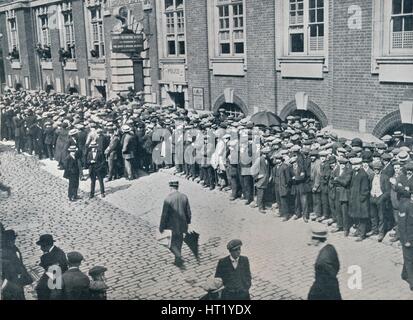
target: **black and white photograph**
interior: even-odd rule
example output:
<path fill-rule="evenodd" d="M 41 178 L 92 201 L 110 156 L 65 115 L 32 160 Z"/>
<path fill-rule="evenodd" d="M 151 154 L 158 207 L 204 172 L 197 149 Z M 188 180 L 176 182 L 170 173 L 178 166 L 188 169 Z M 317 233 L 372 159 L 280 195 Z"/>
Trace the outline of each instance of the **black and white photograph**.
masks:
<path fill-rule="evenodd" d="M 0 0 L 0 301 L 38 301 L 89 300 L 162 302 L 154 312 L 165 319 L 176 315 L 184 319 L 199 317 L 254 314 L 254 301 L 345 300 L 413 300 L 413 0 Z M 202 309 L 184 305 L 193 301 L 217 307 Z"/>

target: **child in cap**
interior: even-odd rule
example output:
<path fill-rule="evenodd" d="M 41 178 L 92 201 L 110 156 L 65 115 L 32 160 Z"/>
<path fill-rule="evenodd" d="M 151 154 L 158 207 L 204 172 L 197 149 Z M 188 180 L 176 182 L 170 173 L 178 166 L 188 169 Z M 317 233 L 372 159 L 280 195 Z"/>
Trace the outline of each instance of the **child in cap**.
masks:
<path fill-rule="evenodd" d="M 89 270 L 89 275 L 92 279 L 90 283 L 90 299 L 93 300 L 107 300 L 107 291 L 108 287 L 105 282 L 106 281 L 105 274 L 106 270 L 108 269 L 102 266 L 95 266 Z"/>

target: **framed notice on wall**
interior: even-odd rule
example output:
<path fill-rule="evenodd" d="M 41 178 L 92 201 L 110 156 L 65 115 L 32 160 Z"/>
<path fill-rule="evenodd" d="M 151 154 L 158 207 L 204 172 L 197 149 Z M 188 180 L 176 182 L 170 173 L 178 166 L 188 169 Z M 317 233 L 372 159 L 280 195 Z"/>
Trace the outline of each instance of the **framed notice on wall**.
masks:
<path fill-rule="evenodd" d="M 195 88 L 194 86 L 193 91 L 193 106 L 195 110 L 204 110 L 204 89 L 202 88 Z"/>

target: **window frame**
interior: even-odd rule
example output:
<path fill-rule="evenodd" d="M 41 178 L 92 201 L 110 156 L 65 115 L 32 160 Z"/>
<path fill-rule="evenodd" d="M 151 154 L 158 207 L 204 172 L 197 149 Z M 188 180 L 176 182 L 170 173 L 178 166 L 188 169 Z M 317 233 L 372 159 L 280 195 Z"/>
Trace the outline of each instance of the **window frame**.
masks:
<path fill-rule="evenodd" d="M 65 1 L 60 4 L 59 7 L 60 31 L 60 46 L 66 50 L 70 52 L 71 57 L 66 60 L 71 61 L 76 61 L 76 39 L 75 32 L 73 15 L 72 2 L 70 1 Z M 66 21 L 66 17 L 71 18 Z"/>
<path fill-rule="evenodd" d="M 172 2 L 172 6 L 166 7 L 166 0 L 161 0 L 162 4 L 162 27 L 163 31 L 164 53 L 164 57 L 169 58 L 186 58 L 187 47 L 186 36 L 186 23 L 185 4 L 185 0 L 171 0 L 168 1 Z M 173 43 L 174 53 L 170 53 L 170 43 Z M 177 5 L 177 1 L 181 1 L 181 4 Z M 183 53 L 181 46 L 183 42 Z M 181 28 L 178 26 L 181 25 Z"/>
<path fill-rule="evenodd" d="M 388 37 L 389 45 L 388 50 L 390 55 L 413 55 L 413 46 L 410 48 L 393 48 L 394 40 L 394 23 L 395 17 L 401 17 L 412 16 L 413 20 L 413 12 L 405 14 L 403 13 L 404 1 L 406 0 L 401 0 L 401 14 L 393 14 L 393 0 L 391 0 L 390 5 L 390 12 L 388 12 L 389 8 L 385 14 L 385 18 L 384 23 L 386 24 L 387 21 L 389 21 L 389 29 L 385 29 L 385 37 Z M 402 39 L 405 34 L 403 33 L 407 31 L 402 30 Z M 413 30 L 412 30 L 410 35 L 413 38 Z M 404 21 L 402 27 L 404 30 Z"/>
<path fill-rule="evenodd" d="M 215 57 L 225 57 L 242 58 L 246 56 L 246 6 L 244 0 L 214 0 L 214 16 L 215 32 L 214 36 L 215 40 Z M 242 44 L 243 48 L 243 53 L 236 53 L 236 44 Z M 229 53 L 222 53 L 222 45 L 226 44 L 229 45 Z M 242 9 L 242 14 L 234 14 L 234 7 L 239 7 L 240 5 Z M 222 8 L 228 7 L 228 15 L 221 15 Z M 235 27 L 235 20 L 242 21 L 242 27 Z M 228 33 L 228 38 L 224 39 L 220 36 L 225 33 Z M 238 33 L 242 33 L 242 39 L 235 36 Z M 222 25 L 223 20 L 225 24 L 224 29 Z"/>
<path fill-rule="evenodd" d="M 8 42 L 8 46 L 9 52 L 12 52 L 16 47 L 16 49 L 19 54 L 19 59 L 12 59 L 15 61 L 20 61 L 20 48 L 19 41 L 18 26 L 16 13 L 17 12 L 13 9 L 6 11 L 6 23 Z M 14 22 L 14 26 L 12 29 L 12 22 Z"/>
<path fill-rule="evenodd" d="M 106 53 L 105 39 L 104 28 L 104 19 L 103 21 L 104 10 L 102 1 L 97 0 L 92 4 L 87 6 L 88 30 L 88 41 L 90 48 L 88 55 L 90 59 L 105 59 Z M 93 57 L 91 53 L 92 49 L 97 53 L 97 57 Z M 95 12 L 96 16 L 93 16 L 93 12 Z"/>
<path fill-rule="evenodd" d="M 305 57 L 318 56 L 322 56 L 327 54 L 326 49 L 328 46 L 328 35 L 326 38 L 326 32 L 328 32 L 328 0 L 323 0 L 323 19 L 322 23 L 318 21 L 316 22 L 310 22 L 310 0 L 293 0 L 295 5 L 299 3 L 303 3 L 303 22 L 291 23 L 290 9 L 291 4 L 291 0 L 282 0 L 284 9 L 283 13 L 285 17 L 289 17 L 284 20 L 283 28 L 284 42 L 284 56 L 301 56 Z M 322 38 L 323 48 L 320 50 L 311 50 L 311 25 L 320 25 L 323 24 L 323 40 Z M 293 52 L 292 49 L 291 34 L 303 34 L 303 52 Z M 318 14 L 317 10 L 322 7 L 318 7 L 318 0 L 313 0 L 315 2 L 316 18 Z M 296 13 L 301 9 L 295 9 Z"/>
<path fill-rule="evenodd" d="M 40 43 L 43 47 L 46 46 L 51 46 L 50 27 L 49 23 L 48 10 L 48 6 L 44 6 L 37 8 L 36 13 L 37 28 L 38 36 L 38 43 Z M 44 19 L 46 19 L 46 24 L 44 24 Z"/>

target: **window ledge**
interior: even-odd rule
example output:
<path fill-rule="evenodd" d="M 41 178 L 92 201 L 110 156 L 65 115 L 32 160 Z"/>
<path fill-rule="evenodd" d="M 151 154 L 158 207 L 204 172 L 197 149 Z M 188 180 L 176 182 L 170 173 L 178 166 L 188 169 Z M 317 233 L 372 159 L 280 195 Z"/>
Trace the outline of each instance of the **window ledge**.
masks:
<path fill-rule="evenodd" d="M 184 64 L 186 63 L 186 59 L 181 57 L 167 57 L 160 59 L 160 63 L 163 64 Z"/>
<path fill-rule="evenodd" d="M 210 69 L 212 69 L 214 76 L 245 76 L 246 72 L 246 68 L 245 59 L 241 57 L 215 57 L 210 59 Z"/>
<path fill-rule="evenodd" d="M 64 70 L 71 71 L 77 71 L 77 65 L 76 61 L 67 61 L 64 67 Z"/>
<path fill-rule="evenodd" d="M 413 56 L 384 56 L 376 59 L 378 65 L 379 64 L 413 64 Z"/>
<path fill-rule="evenodd" d="M 44 70 L 53 70 L 53 68 L 52 61 L 50 60 L 42 60 L 41 63 L 41 68 Z"/>
<path fill-rule="evenodd" d="M 20 61 L 11 61 L 11 68 L 14 69 L 21 69 L 21 65 Z"/>
<path fill-rule="evenodd" d="M 303 63 L 324 63 L 325 61 L 325 57 L 323 56 L 311 56 L 305 55 L 307 56 L 284 56 L 277 59 L 279 59 L 281 63 L 293 63 L 297 61 L 299 61 Z"/>
<path fill-rule="evenodd" d="M 324 79 L 324 72 L 328 71 L 325 64 L 326 58 L 323 56 L 285 56 L 278 59 L 279 69 L 283 78 L 301 78 L 320 79 Z"/>
<path fill-rule="evenodd" d="M 413 83 L 413 56 L 385 56 L 376 58 L 376 67 L 373 74 L 379 74 L 379 82 L 400 83 Z"/>
<path fill-rule="evenodd" d="M 106 60 L 105 58 L 92 58 L 88 59 L 89 64 L 97 65 L 101 64 L 105 64 Z"/>

